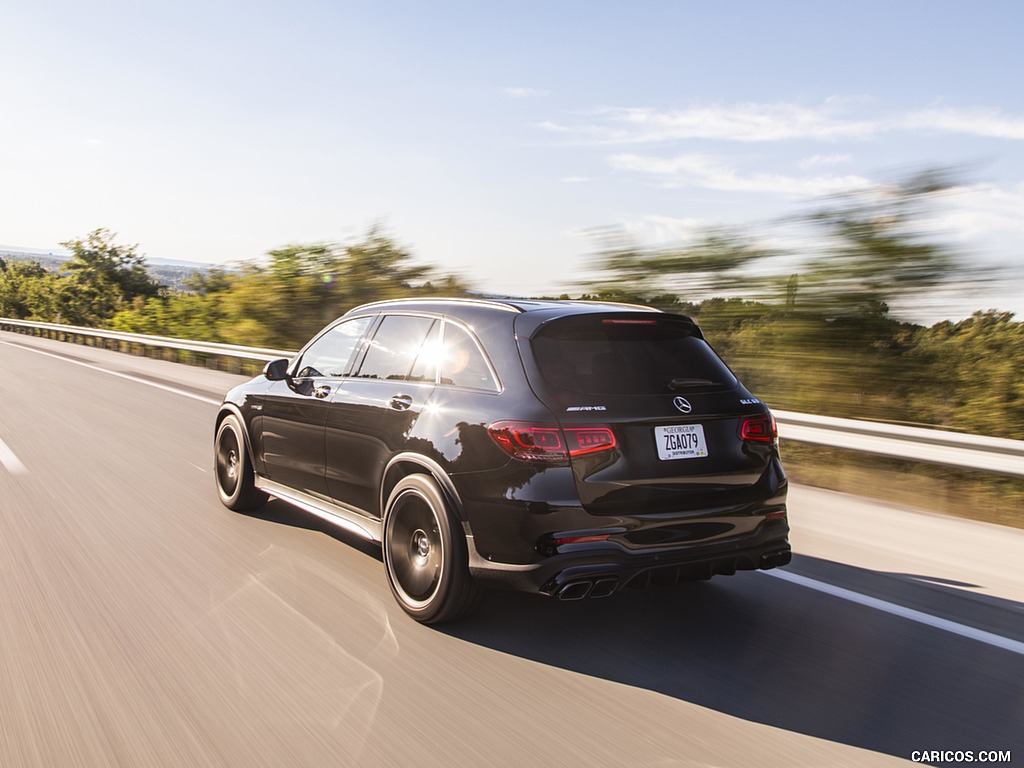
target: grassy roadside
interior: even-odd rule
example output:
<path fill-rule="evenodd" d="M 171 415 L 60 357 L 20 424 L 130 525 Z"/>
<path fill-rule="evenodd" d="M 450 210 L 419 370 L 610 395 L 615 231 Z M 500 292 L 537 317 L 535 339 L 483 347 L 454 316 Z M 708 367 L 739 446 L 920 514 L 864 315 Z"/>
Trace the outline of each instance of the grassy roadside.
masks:
<path fill-rule="evenodd" d="M 985 472 L 926 464 L 813 445 L 784 441 L 782 445 L 783 463 L 792 482 L 835 490 L 955 516 L 1024 529 L 1024 478 L 998 475 Z"/>

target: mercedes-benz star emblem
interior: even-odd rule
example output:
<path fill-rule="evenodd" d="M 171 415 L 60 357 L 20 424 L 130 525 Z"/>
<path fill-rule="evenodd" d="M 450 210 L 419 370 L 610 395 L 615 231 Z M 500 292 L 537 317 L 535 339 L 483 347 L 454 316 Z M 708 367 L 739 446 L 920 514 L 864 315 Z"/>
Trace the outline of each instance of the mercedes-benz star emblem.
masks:
<path fill-rule="evenodd" d="M 674 406 L 680 411 L 687 414 L 692 411 L 692 406 L 686 399 L 680 396 L 678 396 L 673 399 Z"/>

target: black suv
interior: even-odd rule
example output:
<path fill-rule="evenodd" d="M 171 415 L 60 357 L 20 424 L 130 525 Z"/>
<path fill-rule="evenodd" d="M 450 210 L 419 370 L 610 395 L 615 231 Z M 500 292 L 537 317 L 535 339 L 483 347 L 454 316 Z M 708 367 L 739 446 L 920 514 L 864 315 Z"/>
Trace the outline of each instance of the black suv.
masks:
<path fill-rule="evenodd" d="M 775 421 L 765 404 L 750 394 L 711 348 L 693 319 L 637 306 L 575 301 L 408 299 L 369 304 L 350 311 L 311 340 L 294 359 L 269 362 L 263 375 L 230 391 L 216 418 L 215 469 L 220 498 L 231 510 L 253 509 L 273 495 L 382 545 L 388 582 L 402 609 L 421 622 L 440 622 L 463 616 L 475 608 L 486 585 L 538 592 L 565 600 L 607 596 L 620 589 L 785 565 L 791 558 L 786 510 L 787 480 L 780 462 Z"/>

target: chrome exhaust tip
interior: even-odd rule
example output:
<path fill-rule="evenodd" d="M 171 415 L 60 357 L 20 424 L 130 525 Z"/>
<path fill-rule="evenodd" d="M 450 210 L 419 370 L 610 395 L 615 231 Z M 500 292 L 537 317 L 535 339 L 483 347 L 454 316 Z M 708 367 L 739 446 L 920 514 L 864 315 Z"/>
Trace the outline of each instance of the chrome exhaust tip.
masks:
<path fill-rule="evenodd" d="M 784 566 L 790 563 L 792 559 L 792 550 L 782 550 L 780 551 L 766 554 L 762 556 L 759 569 L 769 569 Z"/>
<path fill-rule="evenodd" d="M 596 580 L 589 594 L 590 598 L 600 598 L 610 596 L 616 591 L 618 584 L 618 578 L 605 578 Z"/>
<path fill-rule="evenodd" d="M 558 591 L 557 595 L 560 600 L 567 601 L 584 599 L 592 591 L 593 583 L 589 581 L 578 581 L 576 582 L 571 582 L 565 585 Z"/>

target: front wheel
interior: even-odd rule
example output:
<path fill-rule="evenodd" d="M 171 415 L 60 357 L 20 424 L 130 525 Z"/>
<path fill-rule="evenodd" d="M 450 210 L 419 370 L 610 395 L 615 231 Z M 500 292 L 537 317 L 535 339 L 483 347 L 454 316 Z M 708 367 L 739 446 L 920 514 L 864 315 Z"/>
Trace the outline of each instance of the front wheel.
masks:
<path fill-rule="evenodd" d="M 255 509 L 263 505 L 268 497 L 264 492 L 255 487 L 255 475 L 246 446 L 245 436 L 239 419 L 235 415 L 231 414 L 225 417 L 218 428 L 215 439 L 215 455 L 214 468 L 218 494 L 223 504 L 230 509 L 237 511 L 243 511 Z"/>
<path fill-rule="evenodd" d="M 478 607 L 482 592 L 469 573 L 466 539 L 441 490 L 433 479 L 424 474 L 413 474 L 402 479 L 391 492 L 385 509 L 382 549 L 388 581 L 394 595 L 405 612 L 418 621 L 429 624 L 450 621 L 467 616 Z"/>

